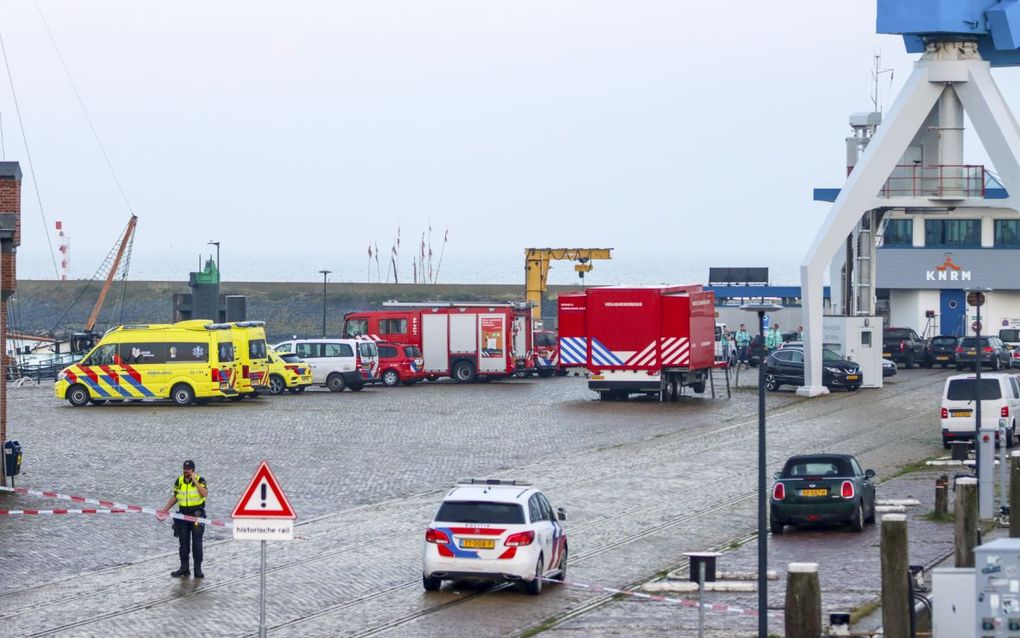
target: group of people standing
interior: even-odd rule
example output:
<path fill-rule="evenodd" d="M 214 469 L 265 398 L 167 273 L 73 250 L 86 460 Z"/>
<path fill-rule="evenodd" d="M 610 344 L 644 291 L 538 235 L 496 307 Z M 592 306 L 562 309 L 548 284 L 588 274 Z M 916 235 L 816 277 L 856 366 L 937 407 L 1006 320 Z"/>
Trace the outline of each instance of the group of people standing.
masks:
<path fill-rule="evenodd" d="M 720 337 L 722 350 L 727 360 L 731 351 L 730 344 L 734 344 L 736 351 L 736 362 L 748 365 L 751 354 L 752 335 L 747 331 L 746 324 L 741 323 L 737 332 L 732 333 L 727 329 L 723 329 Z M 765 334 L 763 346 L 765 353 L 778 349 L 784 341 L 779 323 L 773 323 Z M 803 327 L 799 326 L 792 340 L 800 341 L 802 337 Z"/>

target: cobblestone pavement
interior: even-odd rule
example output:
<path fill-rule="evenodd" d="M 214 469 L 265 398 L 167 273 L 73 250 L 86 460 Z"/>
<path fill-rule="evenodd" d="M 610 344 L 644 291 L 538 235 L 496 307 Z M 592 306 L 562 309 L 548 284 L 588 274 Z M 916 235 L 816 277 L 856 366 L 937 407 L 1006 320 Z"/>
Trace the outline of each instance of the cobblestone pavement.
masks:
<path fill-rule="evenodd" d="M 457 587 L 426 595 L 420 584 L 421 535 L 440 497 L 454 480 L 470 476 L 524 477 L 543 487 L 555 505 L 567 508 L 571 579 L 619 587 L 682 563 L 682 552 L 720 547 L 755 530 L 756 393 L 740 388 L 729 401 L 689 397 L 676 404 L 595 402 L 583 379 L 567 378 L 462 386 L 443 383 L 333 395 L 326 391 L 185 409 L 153 404 L 126 404 L 75 409 L 52 398 L 48 387 L 10 388 L 11 433 L 26 449 L 21 485 L 154 506 L 164 502 L 183 458 L 193 458 L 211 487 L 210 518 L 225 518 L 261 458 L 268 458 L 300 517 L 296 542 L 270 544 L 268 586 L 270 633 L 275 636 L 510 636 L 600 600 L 596 594 L 559 587 L 533 599 L 509 587 L 493 591 Z M 0 517 L 0 574 L 0 635 L 161 635 L 179 629 L 185 618 L 189 635 L 253 635 L 258 619 L 258 544 L 233 541 L 222 530 L 207 529 L 205 581 L 169 579 L 177 557 L 169 527 L 143 514 L 114 517 Z M 789 454 L 822 450 L 852 452 L 881 474 L 941 450 L 934 410 L 944 372 L 904 370 L 884 390 L 840 393 L 805 402 L 789 392 L 769 394 L 769 462 L 777 467 Z M 784 536 L 773 545 L 790 548 L 771 563 L 775 570 L 791 560 L 815 559 L 818 552 L 852 550 L 876 539 L 871 529 L 864 536 L 835 533 Z M 592 633 L 572 625 L 593 620 L 611 636 L 621 617 L 673 613 L 662 606 L 613 603 L 560 625 L 554 630 Z M 5 495 L 1 507 L 62 507 L 67 503 Z M 774 586 L 769 605 L 782 607 L 782 588 Z M 624 623 L 616 633 L 641 634 Z M 867 590 L 872 580 L 861 576 L 860 589 Z"/>

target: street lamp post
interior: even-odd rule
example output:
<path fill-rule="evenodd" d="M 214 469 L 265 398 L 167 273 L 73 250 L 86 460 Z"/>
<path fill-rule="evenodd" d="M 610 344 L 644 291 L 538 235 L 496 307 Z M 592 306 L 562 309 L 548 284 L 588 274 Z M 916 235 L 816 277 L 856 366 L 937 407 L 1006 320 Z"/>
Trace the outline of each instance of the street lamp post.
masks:
<path fill-rule="evenodd" d="M 319 271 L 323 276 L 323 304 L 322 327 L 322 337 L 325 338 L 326 336 L 326 293 L 327 275 L 333 271 L 323 269 Z"/>
<path fill-rule="evenodd" d="M 767 602 L 767 557 L 766 498 L 767 489 L 766 474 L 766 433 L 765 410 L 765 368 L 767 353 L 764 349 L 764 317 L 767 312 L 781 310 L 781 305 L 768 303 L 749 303 L 741 306 L 742 310 L 758 313 L 759 335 L 762 340 L 762 356 L 759 362 L 758 391 L 758 558 L 758 638 L 768 638 Z"/>
<path fill-rule="evenodd" d="M 216 249 L 216 265 L 218 273 L 222 271 L 220 264 L 220 241 L 213 241 L 211 240 L 207 242 L 210 245 L 215 245 Z"/>

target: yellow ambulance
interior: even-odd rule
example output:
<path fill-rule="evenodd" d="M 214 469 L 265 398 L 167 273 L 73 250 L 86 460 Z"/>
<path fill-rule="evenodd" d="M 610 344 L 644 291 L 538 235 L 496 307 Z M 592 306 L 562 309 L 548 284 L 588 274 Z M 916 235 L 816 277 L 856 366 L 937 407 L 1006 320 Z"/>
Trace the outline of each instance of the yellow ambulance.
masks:
<path fill-rule="evenodd" d="M 235 401 L 245 397 L 255 397 L 261 392 L 269 392 L 269 366 L 264 321 L 242 321 L 214 325 L 218 326 L 223 325 L 230 328 L 234 344 L 236 387 L 238 394 L 230 398 Z"/>
<path fill-rule="evenodd" d="M 112 328 L 81 361 L 66 368 L 59 373 L 54 388 L 55 398 L 68 400 L 74 406 L 140 399 L 170 399 L 175 405 L 204 404 L 215 398 L 236 396 L 235 354 L 232 330 L 229 324 L 214 324 L 206 320 L 192 320 L 173 324 L 124 325 Z"/>

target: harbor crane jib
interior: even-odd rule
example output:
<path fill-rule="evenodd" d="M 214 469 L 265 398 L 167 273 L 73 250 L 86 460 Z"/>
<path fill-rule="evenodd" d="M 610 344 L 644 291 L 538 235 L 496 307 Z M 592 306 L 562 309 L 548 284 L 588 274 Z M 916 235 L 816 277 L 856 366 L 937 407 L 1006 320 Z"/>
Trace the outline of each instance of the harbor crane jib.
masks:
<path fill-rule="evenodd" d="M 877 0 L 877 33 L 902 35 L 908 52 L 922 53 L 891 109 L 881 115 L 881 122 L 865 145 L 803 260 L 801 270 L 805 349 L 805 385 L 797 390 L 803 396 L 814 396 L 828 392 L 822 384 L 823 273 L 864 219 L 878 220 L 884 210 L 897 209 L 920 212 L 966 206 L 1020 211 L 1020 129 L 991 74 L 992 67 L 1020 66 L 1020 3 L 1013 0 L 959 0 L 951 3 L 932 0 Z M 964 114 L 968 115 L 1008 195 L 1002 199 L 985 199 L 982 179 L 979 188 L 970 188 L 974 180 L 963 163 L 963 136 Z M 924 187 L 908 193 L 897 193 L 886 186 L 902 166 L 920 171 L 922 186 L 929 177 L 937 182 L 933 188 Z M 934 150 L 916 159 L 907 155 L 908 150 L 922 144 Z M 865 305 L 874 308 L 875 288 L 871 286 Z M 869 244 L 874 258 L 876 237 Z"/>
<path fill-rule="evenodd" d="M 612 248 L 525 248 L 526 300 L 533 304 L 533 319 L 541 319 L 541 305 L 542 297 L 547 288 L 547 279 L 551 261 L 556 260 L 574 261 L 579 262 L 573 267 L 582 281 L 586 273 L 591 271 L 593 267 L 592 261 L 597 259 L 608 260 L 612 258 Z"/>

